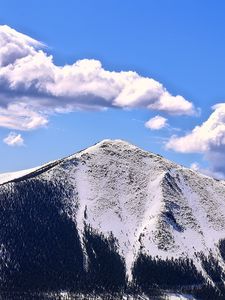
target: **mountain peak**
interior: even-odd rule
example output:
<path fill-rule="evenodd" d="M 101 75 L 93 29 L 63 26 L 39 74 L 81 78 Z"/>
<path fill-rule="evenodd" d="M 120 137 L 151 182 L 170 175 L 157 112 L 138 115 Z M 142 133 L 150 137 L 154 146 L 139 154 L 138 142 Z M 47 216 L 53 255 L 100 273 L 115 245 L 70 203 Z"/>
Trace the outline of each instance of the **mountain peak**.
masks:
<path fill-rule="evenodd" d="M 159 257 L 164 260 L 175 258 L 190 259 L 198 270 L 204 272 L 199 256 L 202 252 L 208 257 L 213 253 L 219 261 L 221 268 L 225 269 L 225 264 L 218 255 L 220 241 L 225 238 L 225 183 L 199 174 L 191 170 L 169 161 L 158 155 L 143 150 L 123 140 L 111 140 L 107 139 L 64 159 L 53 162 L 34 170 L 24 173 L 22 177 L 8 179 L 8 183 L 0 186 L 0 196 L 8 211 L 6 217 L 11 214 L 11 198 L 30 218 L 30 212 L 39 211 L 34 209 L 45 198 L 44 207 L 48 207 L 57 201 L 55 209 L 59 209 L 59 217 L 66 215 L 66 219 L 75 224 L 79 241 L 84 241 L 87 227 L 92 228 L 93 232 L 108 238 L 113 235 L 118 248 L 118 252 L 124 260 L 128 277 L 132 279 L 132 267 L 139 254 L 143 253 L 150 257 Z M 37 216 L 38 221 L 44 216 L 48 209 L 44 209 L 44 213 Z M 49 218 L 49 224 L 53 224 L 52 214 Z M 31 203 L 32 207 L 27 210 L 27 203 Z M 62 238 L 61 230 L 58 239 Z M 86 252 L 84 248 L 83 252 L 85 259 Z M 80 247 L 85 247 L 82 242 Z"/>
<path fill-rule="evenodd" d="M 141 159 L 144 157 L 152 159 L 156 163 L 165 170 L 169 168 L 182 167 L 166 159 L 160 155 L 144 150 L 133 144 L 124 140 L 120 139 L 103 139 L 102 141 L 98 142 L 92 146 L 79 151 L 69 156 L 58 160 L 52 161 L 41 166 L 35 168 L 19 171 L 0 174 L 0 184 L 2 184 L 16 180 L 25 179 L 23 178 L 35 174 L 35 172 L 41 173 L 59 164 L 68 163 L 66 162 L 79 159 L 88 155 L 96 156 L 95 163 L 98 164 L 98 161 L 103 161 L 107 162 L 108 158 L 113 156 L 118 159 L 120 158 L 121 165 L 123 165 L 123 160 L 129 160 L 131 164 L 134 163 L 135 159 Z"/>
<path fill-rule="evenodd" d="M 85 149 L 84 151 L 96 150 L 100 148 L 109 147 L 129 148 L 138 148 L 138 147 L 124 140 L 118 139 L 103 139 L 103 140 L 98 142 L 92 146 Z"/>

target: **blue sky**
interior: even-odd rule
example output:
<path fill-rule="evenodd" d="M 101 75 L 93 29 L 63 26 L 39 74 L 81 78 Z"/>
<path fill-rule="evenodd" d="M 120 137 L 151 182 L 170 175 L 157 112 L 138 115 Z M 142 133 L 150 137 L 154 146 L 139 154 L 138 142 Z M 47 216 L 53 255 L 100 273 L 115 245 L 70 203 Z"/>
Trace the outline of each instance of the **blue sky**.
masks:
<path fill-rule="evenodd" d="M 145 149 L 159 153 L 170 159 L 187 166 L 195 162 L 199 164 L 198 168 L 205 169 L 215 173 L 224 173 L 223 169 L 217 166 L 223 155 L 225 130 L 221 129 L 224 119 L 219 117 L 225 110 L 223 106 L 215 110 L 217 117 L 216 121 L 205 129 L 202 124 L 213 114 L 211 107 L 218 103 L 223 103 L 225 99 L 225 1 L 189 1 L 163 0 L 152 1 L 148 0 L 130 1 L 104 0 L 60 1 L 23 1 L 0 1 L 0 23 L 44 43 L 47 47 L 42 50 L 48 55 L 52 55 L 54 64 L 59 66 L 70 65 L 78 60 L 93 59 L 101 61 L 103 69 L 110 71 L 136 71 L 140 76 L 151 78 L 160 83 L 174 96 L 180 95 L 193 104 L 199 113 L 176 115 L 163 111 L 144 108 L 146 107 L 111 108 L 103 111 L 88 109 L 64 113 L 55 112 L 48 115 L 48 125 L 26 130 L 4 126 L 0 127 L 0 172 L 29 168 L 72 153 L 105 138 L 119 138 L 127 140 Z M 169 125 L 159 130 L 152 130 L 145 127 L 145 122 L 157 115 L 166 118 Z M 11 133 L 23 137 L 24 145 L 11 146 L 2 141 Z M 185 140 L 174 140 L 166 150 L 166 145 L 173 135 L 184 137 L 189 134 Z M 204 128 L 193 138 L 192 130 L 197 124 Z M 185 147 L 184 143 L 197 145 Z M 0 99 L 0 107 L 4 101 Z M 198 146 L 196 140 L 201 142 Z M 215 125 L 218 130 L 214 131 Z"/>

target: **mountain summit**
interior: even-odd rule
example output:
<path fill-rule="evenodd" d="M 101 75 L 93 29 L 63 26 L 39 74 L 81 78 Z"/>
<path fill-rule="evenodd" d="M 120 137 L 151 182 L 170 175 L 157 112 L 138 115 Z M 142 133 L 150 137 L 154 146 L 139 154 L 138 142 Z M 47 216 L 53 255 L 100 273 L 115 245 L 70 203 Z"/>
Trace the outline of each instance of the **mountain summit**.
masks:
<path fill-rule="evenodd" d="M 3 289 L 12 288 L 55 289 L 59 288 L 81 290 L 85 284 L 91 289 L 102 291 L 120 290 L 132 282 L 146 292 L 153 288 L 177 290 L 181 288 L 202 290 L 211 289 L 218 293 L 213 299 L 223 292 L 225 261 L 225 182 L 208 177 L 169 161 L 158 155 L 143 150 L 122 140 L 103 140 L 102 142 L 68 157 L 31 170 L 0 175 L 0 254 L 0 285 Z M 90 284 L 95 282 L 95 287 Z"/>

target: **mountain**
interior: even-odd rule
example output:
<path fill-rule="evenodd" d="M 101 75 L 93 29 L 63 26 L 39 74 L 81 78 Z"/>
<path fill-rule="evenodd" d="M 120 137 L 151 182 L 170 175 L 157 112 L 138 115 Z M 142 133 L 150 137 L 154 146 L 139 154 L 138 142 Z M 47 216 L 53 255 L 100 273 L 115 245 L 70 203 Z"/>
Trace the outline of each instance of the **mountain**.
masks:
<path fill-rule="evenodd" d="M 144 151 L 122 140 L 103 140 L 102 142 L 66 158 L 30 170 L 0 175 L 0 290 L 5 291 L 57 291 L 66 290 L 83 293 L 108 293 L 112 295 L 127 293 L 143 293 L 150 295 L 167 292 L 183 292 L 195 295 L 196 299 L 225 299 L 224 285 L 225 273 L 225 182 L 208 177 L 167 160 L 159 155 Z"/>

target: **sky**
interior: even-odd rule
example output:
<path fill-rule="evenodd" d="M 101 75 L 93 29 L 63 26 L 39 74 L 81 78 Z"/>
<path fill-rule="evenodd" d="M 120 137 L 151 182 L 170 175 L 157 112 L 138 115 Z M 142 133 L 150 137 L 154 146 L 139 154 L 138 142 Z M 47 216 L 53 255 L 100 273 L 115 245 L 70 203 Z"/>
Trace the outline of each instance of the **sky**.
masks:
<path fill-rule="evenodd" d="M 89 146 L 103 139 L 124 139 L 144 149 L 160 154 L 173 161 L 217 178 L 224 178 L 225 174 L 225 7 L 225 1 L 193 0 L 135 0 L 131 1 L 107 0 L 78 0 L 56 1 L 0 0 L 0 173 L 34 167 L 49 161 L 66 156 Z"/>

